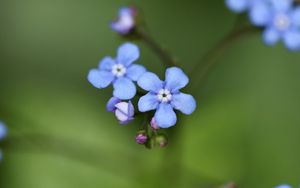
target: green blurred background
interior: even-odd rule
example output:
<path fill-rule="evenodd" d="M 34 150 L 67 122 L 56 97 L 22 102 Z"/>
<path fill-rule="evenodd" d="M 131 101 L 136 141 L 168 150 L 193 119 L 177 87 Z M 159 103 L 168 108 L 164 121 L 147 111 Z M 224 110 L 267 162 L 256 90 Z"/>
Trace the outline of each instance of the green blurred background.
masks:
<path fill-rule="evenodd" d="M 105 105 L 111 94 L 111 89 L 98 91 L 85 80 L 88 70 L 96 66 L 101 58 L 106 55 L 115 55 L 115 50 L 124 41 L 108 28 L 108 22 L 116 17 L 118 8 L 123 5 L 134 4 L 141 8 L 151 34 L 174 54 L 185 71 L 189 72 L 204 53 L 225 35 L 233 25 L 236 15 L 227 10 L 222 0 L 185 1 L 175 0 L 138 0 L 132 1 L 106 0 L 0 0 L 0 18 L 1 22 L 0 37 L 0 118 L 8 124 L 9 136 L 4 146 L 5 158 L 0 165 L 0 188 L 69 188 L 84 187 L 89 188 L 104 187 L 115 188 L 166 187 L 213 188 L 229 181 L 235 181 L 243 188 L 270 188 L 282 183 L 288 183 L 295 186 L 300 184 L 300 53 L 290 53 L 280 45 L 274 48 L 264 46 L 259 36 L 252 37 L 242 40 L 226 52 L 211 71 L 202 86 L 198 88 L 198 109 L 192 116 L 184 117 L 183 126 L 172 129 L 178 135 L 171 138 L 169 148 L 148 150 L 134 143 L 134 136 L 141 121 L 138 119 L 127 126 L 119 126 L 113 115 L 105 112 Z M 162 76 L 164 71 L 159 60 L 144 44 L 137 42 L 141 48 L 142 56 L 138 62 Z"/>

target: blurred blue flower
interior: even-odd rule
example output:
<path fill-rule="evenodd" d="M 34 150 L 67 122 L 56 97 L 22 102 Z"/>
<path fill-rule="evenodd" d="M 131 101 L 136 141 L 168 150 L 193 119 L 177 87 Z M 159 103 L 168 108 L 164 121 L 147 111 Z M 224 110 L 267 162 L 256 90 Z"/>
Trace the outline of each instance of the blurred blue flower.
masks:
<path fill-rule="evenodd" d="M 133 7 L 121 7 L 119 11 L 119 16 L 117 20 L 112 22 L 111 24 L 111 28 L 118 33 L 122 35 L 125 35 L 130 33 L 134 28 L 136 23 L 135 24 L 135 20 L 137 13 L 136 9 Z"/>
<path fill-rule="evenodd" d="M 196 106 L 196 102 L 192 95 L 185 94 L 180 92 L 179 90 L 187 85 L 189 81 L 188 77 L 185 74 L 182 70 L 176 67 L 166 69 L 165 79 L 167 79 L 163 82 L 154 73 L 148 72 L 142 75 L 138 81 L 138 85 L 145 90 L 150 92 L 139 99 L 138 105 L 139 111 L 144 112 L 152 110 L 157 110 L 154 117 L 158 126 L 162 128 L 166 128 L 176 125 L 177 118 L 173 108 L 178 110 L 185 114 L 190 114 L 195 111 Z"/>
<path fill-rule="evenodd" d="M 228 8 L 235 12 L 240 12 L 238 13 L 249 10 L 254 5 L 258 2 L 264 1 L 266 0 L 227 0 L 225 1 Z"/>
<path fill-rule="evenodd" d="M 112 82 L 114 89 L 113 96 L 123 100 L 127 100 L 133 98 L 136 93 L 136 87 L 133 82 L 138 80 L 141 75 L 147 71 L 143 66 L 132 63 L 138 59 L 140 54 L 139 49 L 137 46 L 131 43 L 125 43 L 119 47 L 116 59 L 110 57 L 106 57 L 100 61 L 99 68 L 90 70 L 88 77 L 89 82 L 95 87 L 100 89 L 108 87 Z"/>
<path fill-rule="evenodd" d="M 7 133 L 7 129 L 5 124 L 4 123 L 0 121 L 0 140 L 2 140 L 6 137 Z M 1 148 L 0 151 L 0 162 L 3 158 L 3 154 Z"/>
<path fill-rule="evenodd" d="M 2 122 L 0 122 L 0 140 L 4 139 L 6 137 L 7 133 L 7 129 L 4 123 Z"/>
<path fill-rule="evenodd" d="M 253 24 L 257 26 L 262 26 L 266 28 L 263 34 L 263 39 L 267 45 L 275 45 L 279 40 L 283 40 L 286 47 L 290 50 L 294 51 L 300 49 L 300 7 L 293 7 L 293 0 L 269 0 L 268 2 L 262 3 L 258 3 L 251 9 L 250 14 L 250 18 Z"/>
<path fill-rule="evenodd" d="M 293 188 L 291 186 L 287 185 L 281 185 L 279 186 L 275 187 L 277 188 Z"/>

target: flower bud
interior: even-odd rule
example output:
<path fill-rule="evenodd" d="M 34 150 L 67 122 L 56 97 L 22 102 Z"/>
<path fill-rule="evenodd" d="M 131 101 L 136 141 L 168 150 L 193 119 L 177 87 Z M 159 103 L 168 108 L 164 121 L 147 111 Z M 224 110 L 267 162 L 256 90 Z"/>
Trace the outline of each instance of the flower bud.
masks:
<path fill-rule="evenodd" d="M 155 139 L 155 144 L 160 147 L 162 148 L 167 146 L 168 142 L 168 141 L 167 137 L 163 134 L 160 134 L 156 136 Z"/>
<path fill-rule="evenodd" d="M 111 28 L 116 32 L 122 35 L 129 35 L 136 25 L 137 9 L 133 7 L 121 7 L 119 11 L 119 18 L 111 23 Z"/>
<path fill-rule="evenodd" d="M 150 124 L 153 129 L 155 130 L 159 129 L 159 126 L 158 126 L 156 121 L 154 117 L 151 119 L 151 120 Z"/>
<path fill-rule="evenodd" d="M 120 102 L 115 105 L 116 108 L 115 113 L 116 118 L 118 119 L 121 124 L 126 124 L 130 122 L 130 121 L 134 119 L 133 117 L 134 115 L 134 107 L 130 101 L 128 102 Z"/>
<path fill-rule="evenodd" d="M 148 138 L 145 133 L 141 132 L 137 134 L 135 140 L 136 138 L 136 143 L 142 145 L 144 145 L 148 140 Z"/>

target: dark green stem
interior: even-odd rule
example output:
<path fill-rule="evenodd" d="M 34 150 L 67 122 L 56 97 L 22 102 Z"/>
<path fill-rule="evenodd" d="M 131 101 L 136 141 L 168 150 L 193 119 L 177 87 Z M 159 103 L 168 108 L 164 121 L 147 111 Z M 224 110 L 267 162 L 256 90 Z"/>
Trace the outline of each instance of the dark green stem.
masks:
<path fill-rule="evenodd" d="M 141 28 L 136 28 L 134 32 L 135 32 L 135 35 L 141 39 L 152 51 L 158 55 L 158 56 L 162 61 L 166 67 L 169 67 L 177 65 L 174 59 L 166 49 L 162 47 L 146 32 Z"/>

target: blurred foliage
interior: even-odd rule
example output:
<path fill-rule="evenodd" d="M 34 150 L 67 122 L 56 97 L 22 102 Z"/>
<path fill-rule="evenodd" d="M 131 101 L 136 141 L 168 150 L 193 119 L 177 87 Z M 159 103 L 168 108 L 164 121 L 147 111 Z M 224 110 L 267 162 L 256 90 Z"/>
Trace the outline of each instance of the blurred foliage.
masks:
<path fill-rule="evenodd" d="M 171 138 L 169 148 L 148 150 L 134 143 L 134 136 L 140 125 L 141 118 L 127 126 L 119 126 L 113 115 L 106 113 L 104 107 L 111 94 L 111 89 L 99 91 L 93 88 L 85 79 L 89 69 L 96 66 L 99 60 L 106 55 L 115 55 L 115 50 L 122 41 L 108 26 L 109 21 L 116 17 L 118 8 L 123 5 L 134 4 L 141 8 L 151 34 L 177 57 L 180 65 L 188 73 L 205 52 L 226 34 L 233 25 L 236 15 L 228 11 L 221 0 L 205 1 L 154 0 L 150 1 L 92 0 L 79 1 L 63 0 L 1 0 L 0 5 L 0 20 L 2 26 L 0 32 L 0 71 L 0 116 L 9 126 L 9 138 L 12 148 L 5 147 L 5 159 L 0 165 L 0 187 L 11 188 L 29 188 L 120 187 L 124 188 L 145 187 L 168 187 L 213 188 L 229 181 L 235 181 L 243 188 L 265 188 L 274 186 L 285 182 L 295 186 L 300 183 L 300 114 L 300 53 L 291 53 L 279 45 L 273 48 L 263 46 L 259 36 L 244 39 L 227 52 L 209 74 L 204 83 L 198 90 L 198 111 L 191 116 L 182 117 L 183 126 L 170 129 L 177 134 Z M 149 70 L 164 74 L 159 59 L 143 44 L 136 42 L 141 46 L 142 56 L 138 63 L 144 64 Z M 35 146 L 30 142 L 13 142 L 15 138 L 24 134 L 41 134 L 50 139 L 46 145 Z"/>

